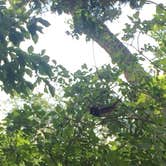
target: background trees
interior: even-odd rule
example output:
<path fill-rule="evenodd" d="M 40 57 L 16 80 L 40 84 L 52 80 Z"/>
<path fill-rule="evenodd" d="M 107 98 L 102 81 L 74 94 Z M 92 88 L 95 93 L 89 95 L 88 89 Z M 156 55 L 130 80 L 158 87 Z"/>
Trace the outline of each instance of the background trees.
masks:
<path fill-rule="evenodd" d="M 164 5 L 160 4 L 156 6 L 156 13 L 151 21 L 141 20 L 138 11 L 130 18 L 131 24 L 126 24 L 124 31 L 123 42 L 129 42 L 138 35 L 144 34 L 148 35 L 155 40 L 156 44 L 147 43 L 141 49 L 137 41 L 136 53 L 131 53 L 128 48 L 113 35 L 104 23 L 109 20 L 115 19 L 120 13 L 121 6 L 112 1 L 87 1 L 87 4 L 82 1 L 69 1 L 65 0 L 57 1 L 14 1 L 1 1 L 0 21 L 4 23 L 0 28 L 1 70 L 1 88 L 7 92 L 13 94 L 18 91 L 20 95 L 15 95 L 13 109 L 1 123 L 0 134 L 0 164 L 4 166 L 9 165 L 13 166 L 18 165 L 77 165 L 144 165 L 155 166 L 159 165 L 164 166 L 166 161 L 166 144 L 165 140 L 166 126 L 165 97 L 166 92 L 165 65 L 165 22 L 166 14 Z M 42 32 L 42 26 L 49 26 L 48 22 L 37 15 L 39 13 L 50 9 L 54 12 L 71 14 L 73 19 L 73 28 L 70 34 L 77 38 L 83 33 L 87 35 L 87 39 L 93 39 L 109 53 L 112 59 L 113 65 L 105 65 L 95 71 L 88 69 L 86 65 L 74 73 L 70 73 L 63 66 L 55 64 L 49 65 L 49 57 L 45 56 L 44 50 L 39 54 L 34 53 L 33 48 L 30 46 L 27 51 L 23 51 L 20 46 L 21 42 L 26 39 L 31 39 L 37 43 L 38 36 L 37 32 Z M 112 112 L 103 117 L 96 117 L 90 114 L 90 107 L 95 106 L 108 106 L 120 99 L 121 100 Z M 29 90 L 42 81 L 46 84 L 46 91 L 49 90 L 54 97 L 51 103 L 45 98 L 43 94 L 35 94 Z M 134 8 L 139 8 L 147 1 L 130 1 L 130 5 Z M 54 87 L 50 84 L 56 80 L 57 87 L 61 87 L 61 92 L 54 91 Z M 25 78 L 26 74 L 30 76 L 34 75 L 34 83 Z M 144 69 L 141 64 L 144 61 L 151 66 Z M 147 52 L 151 52 L 151 57 L 147 57 Z M 121 78 L 124 73 L 126 80 Z M 22 93 L 27 95 L 26 97 L 21 95 Z M 128 1 L 117 1 L 120 3 Z"/>

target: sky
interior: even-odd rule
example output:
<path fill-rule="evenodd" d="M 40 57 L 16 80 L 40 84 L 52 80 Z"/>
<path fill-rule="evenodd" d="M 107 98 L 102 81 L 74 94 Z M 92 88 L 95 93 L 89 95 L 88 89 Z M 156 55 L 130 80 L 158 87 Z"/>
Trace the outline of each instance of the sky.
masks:
<path fill-rule="evenodd" d="M 108 54 L 99 46 L 94 42 L 91 41 L 87 42 L 85 40 L 85 36 L 81 36 L 79 40 L 74 39 L 66 34 L 66 30 L 69 30 L 69 27 L 66 22 L 70 17 L 66 15 L 58 16 L 54 14 L 49 13 L 45 13 L 47 14 L 44 14 L 44 18 L 50 22 L 52 26 L 50 26 L 44 30 L 44 34 L 40 34 L 39 42 L 35 45 L 35 51 L 39 52 L 43 49 L 46 49 L 46 53 L 51 59 L 55 59 L 56 60 L 58 64 L 62 64 L 65 67 L 70 71 L 73 72 L 80 68 L 81 65 L 85 63 L 90 67 L 94 67 L 95 65 L 100 66 L 104 64 L 108 64 L 112 62 Z M 133 12 L 127 5 L 123 10 L 123 14 L 119 19 L 108 25 L 110 29 L 113 33 L 120 33 L 125 26 L 124 25 L 125 22 L 128 22 L 128 18 L 127 15 L 131 15 Z M 149 7 L 145 6 L 142 10 L 141 14 L 142 18 L 150 19 L 152 17 L 152 13 L 156 10 L 155 9 L 154 5 L 150 5 Z M 9 107 L 5 103 L 9 100 L 9 96 L 2 92 L 0 94 L 0 110 L 4 110 L 4 108 Z M 29 46 L 34 44 L 30 42 L 26 42 L 21 46 L 25 49 Z M 155 3 L 165 2 L 165 0 L 154 0 Z M 143 38 L 142 40 L 143 42 L 147 39 Z M 1 119 L 3 114 L 3 112 L 0 116 Z M 95 61 L 94 59 L 95 56 Z"/>
<path fill-rule="evenodd" d="M 96 43 L 92 41 L 86 42 L 85 39 L 85 35 L 81 36 L 79 40 L 74 39 L 70 36 L 68 36 L 65 32 L 68 30 L 70 30 L 68 24 L 66 23 L 67 21 L 70 17 L 66 15 L 58 16 L 54 14 L 52 14 L 48 13 L 43 16 L 51 23 L 51 26 L 45 29 L 44 34 L 40 35 L 40 37 L 39 41 L 36 45 L 35 47 L 38 52 L 42 49 L 46 49 L 46 51 L 47 55 L 56 60 L 58 64 L 60 64 L 59 63 L 63 65 L 69 70 L 73 72 L 80 68 L 81 65 L 85 63 L 90 67 L 94 67 L 96 62 L 97 67 L 98 66 L 102 66 L 101 65 L 110 63 L 112 61 L 111 60 L 108 54 Z M 123 28 L 125 27 L 125 23 L 129 21 L 127 15 L 132 15 L 130 14 L 135 13 L 126 5 L 122 13 L 123 13 L 121 17 L 113 23 L 109 23 L 108 26 L 113 33 L 121 33 Z M 150 5 L 152 6 L 147 9 L 146 6 L 142 9 L 141 16 L 149 20 L 152 16 L 152 14 L 155 10 L 154 5 Z M 162 0 L 157 0 L 160 1 Z M 95 61 L 94 59 L 95 56 Z"/>
<path fill-rule="evenodd" d="M 69 28 L 68 24 L 66 23 L 67 21 L 70 17 L 66 15 L 58 16 L 54 14 L 53 14 L 48 13 L 44 15 L 44 18 L 50 22 L 51 26 L 47 28 L 45 28 L 44 32 L 45 33 L 40 35 L 39 41 L 35 46 L 35 51 L 39 51 L 39 53 L 41 49 L 46 49 L 46 53 L 51 59 L 55 59 L 56 60 L 58 64 L 62 64 L 65 67 L 72 72 L 73 72 L 80 68 L 81 65 L 85 63 L 90 67 L 94 66 L 94 63 L 93 50 L 94 52 L 97 64 L 100 65 L 107 63 L 110 63 L 110 59 L 106 52 L 95 43 L 91 41 L 87 42 L 85 40 L 85 36 L 81 36 L 79 40 L 75 39 L 74 39 L 70 36 L 66 34 L 66 31 L 70 29 Z M 25 42 L 25 47 L 27 46 Z"/>

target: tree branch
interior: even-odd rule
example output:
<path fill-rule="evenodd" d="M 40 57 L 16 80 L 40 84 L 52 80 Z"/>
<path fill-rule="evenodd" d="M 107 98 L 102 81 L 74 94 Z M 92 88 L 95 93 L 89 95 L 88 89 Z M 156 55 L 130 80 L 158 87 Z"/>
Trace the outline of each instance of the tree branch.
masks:
<path fill-rule="evenodd" d="M 87 28 L 86 27 L 84 31 L 83 29 L 83 33 L 87 35 L 87 36 L 91 38 L 99 44 L 110 56 L 112 60 L 112 63 L 116 63 L 123 72 L 124 70 L 124 73 L 125 77 L 128 82 L 133 83 L 133 82 L 137 83 L 141 81 L 143 77 L 148 76 L 149 76 L 145 71 L 143 67 L 138 63 L 137 59 L 122 42 L 111 32 L 105 24 L 98 21 L 98 23 L 96 20 L 95 25 L 96 25 L 94 30 L 93 31 Z"/>

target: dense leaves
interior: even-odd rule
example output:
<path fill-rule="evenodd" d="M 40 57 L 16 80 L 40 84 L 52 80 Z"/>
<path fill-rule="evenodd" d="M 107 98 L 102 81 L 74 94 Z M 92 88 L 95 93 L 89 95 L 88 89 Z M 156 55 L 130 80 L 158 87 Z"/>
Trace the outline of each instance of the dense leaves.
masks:
<path fill-rule="evenodd" d="M 156 13 L 152 20 L 141 20 L 138 11 L 133 15 L 129 17 L 131 23 L 126 24 L 124 31 L 123 41 L 128 42 L 136 40 L 137 45 L 135 46 L 130 43 L 136 50 L 132 55 L 126 46 L 115 37 L 104 24 L 104 22 L 118 17 L 120 13 L 120 6 L 114 1 L 85 1 L 66 0 L 40 1 L 21 1 L 17 0 L 11 1 L 4 1 L 0 0 L 0 22 L 4 24 L 0 28 L 0 39 L 1 59 L 0 72 L 1 88 L 9 93 L 16 92 L 28 94 L 26 98 L 22 98 L 16 95 L 11 101 L 12 108 L 5 118 L 0 122 L 0 165 L 5 166 L 25 166 L 29 165 L 36 166 L 88 165 L 97 166 L 116 166 L 138 166 L 165 166 L 166 160 L 166 113 L 165 109 L 166 105 L 166 90 L 165 57 L 166 53 L 165 46 L 165 6 L 160 4 L 156 6 Z M 73 73 L 71 73 L 62 66 L 55 63 L 54 67 L 48 65 L 49 57 L 45 55 L 44 49 L 40 54 L 34 53 L 34 49 L 31 45 L 26 52 L 19 47 L 24 40 L 30 39 L 37 43 L 38 39 L 38 32 L 42 33 L 42 28 L 50 25 L 37 14 L 49 9 L 50 5 L 52 11 L 56 11 L 60 14 L 64 12 L 72 15 L 73 19 L 73 33 L 75 36 L 85 33 L 89 39 L 94 37 L 103 48 L 109 50 L 114 49 L 111 56 L 114 64 L 106 65 L 95 69 L 89 69 L 86 65 L 82 65 L 81 69 Z M 91 108 L 102 108 L 104 107 L 112 107 L 113 109 L 108 113 L 98 117 L 90 113 Z M 41 82 L 46 84 L 43 94 L 35 94 L 29 90 Z M 139 38 L 142 35 L 149 35 L 155 42 L 155 44 L 149 43 L 139 46 Z M 138 8 L 146 2 L 144 1 L 129 1 L 132 7 Z M 140 69 L 140 63 L 145 62 L 151 66 L 144 71 Z M 34 78 L 34 82 L 24 79 L 27 75 Z M 124 79 L 124 73 L 129 75 L 129 79 Z M 121 54 L 117 51 L 120 46 L 121 48 Z M 51 92 L 53 98 L 46 92 Z M 118 1 L 125 4 L 127 1 Z M 112 46 L 108 46 L 107 42 L 112 44 Z M 149 58 L 147 53 L 152 54 Z M 57 86 L 60 91 L 55 90 Z M 97 32 L 94 26 L 98 27 Z M 5 2 L 9 2 L 7 6 Z M 95 31 L 94 35 L 91 31 Z"/>
<path fill-rule="evenodd" d="M 49 59 L 45 56 L 43 51 L 40 53 L 34 53 L 32 45 L 29 47 L 27 51 L 23 50 L 20 46 L 22 42 L 26 40 L 31 39 L 36 43 L 38 40 L 38 32 L 42 33 L 43 27 L 49 26 L 49 23 L 41 17 L 33 16 L 33 11 L 27 11 L 27 7 L 20 1 L 5 1 L 1 0 L 0 11 L 0 53 L 0 76 L 1 88 L 7 93 L 13 94 L 15 92 L 26 94 L 36 86 L 26 77 L 34 77 L 34 82 L 35 80 L 37 84 L 37 78 L 44 76 L 49 80 L 53 75 L 51 67 L 48 63 Z M 35 72 L 36 76 L 33 73 Z"/>
<path fill-rule="evenodd" d="M 86 164 L 91 165 L 156 165 L 164 165 L 166 159 L 165 152 L 165 109 L 165 78 L 161 78 L 150 80 L 149 84 L 139 87 L 131 87 L 121 80 L 118 80 L 119 70 L 112 68 L 114 72 L 110 74 L 110 79 L 104 74 L 110 71 L 110 66 L 103 66 L 98 72 L 93 73 L 84 65 L 82 69 L 69 76 L 64 78 L 60 73 L 65 74 L 60 71 L 59 78 L 66 79 L 66 85 L 62 84 L 64 91 L 61 102 L 54 100 L 53 104 L 49 103 L 42 95 L 33 96 L 26 100 L 19 101 L 17 107 L 2 121 L 1 136 L 1 161 L 5 166 L 5 162 L 9 160 L 11 164 L 34 165 L 82 165 Z M 117 92 L 111 88 L 115 80 L 120 86 L 119 92 L 123 93 L 127 92 L 113 111 L 104 117 L 97 118 L 90 114 L 90 106 L 109 106 L 117 100 Z M 101 80 L 97 77 L 99 72 Z M 160 89 L 157 88 L 159 84 Z"/>

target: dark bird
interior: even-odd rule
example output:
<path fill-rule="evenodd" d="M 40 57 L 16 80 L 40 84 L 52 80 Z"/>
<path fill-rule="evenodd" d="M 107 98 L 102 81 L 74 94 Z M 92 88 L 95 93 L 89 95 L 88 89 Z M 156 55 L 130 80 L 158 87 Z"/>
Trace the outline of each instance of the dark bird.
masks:
<path fill-rule="evenodd" d="M 116 109 L 117 108 L 117 104 L 122 100 L 118 100 L 115 102 L 110 106 L 100 107 L 92 106 L 90 109 L 90 114 L 95 115 L 93 116 L 100 117 L 106 115 L 109 113 L 110 113 Z"/>

